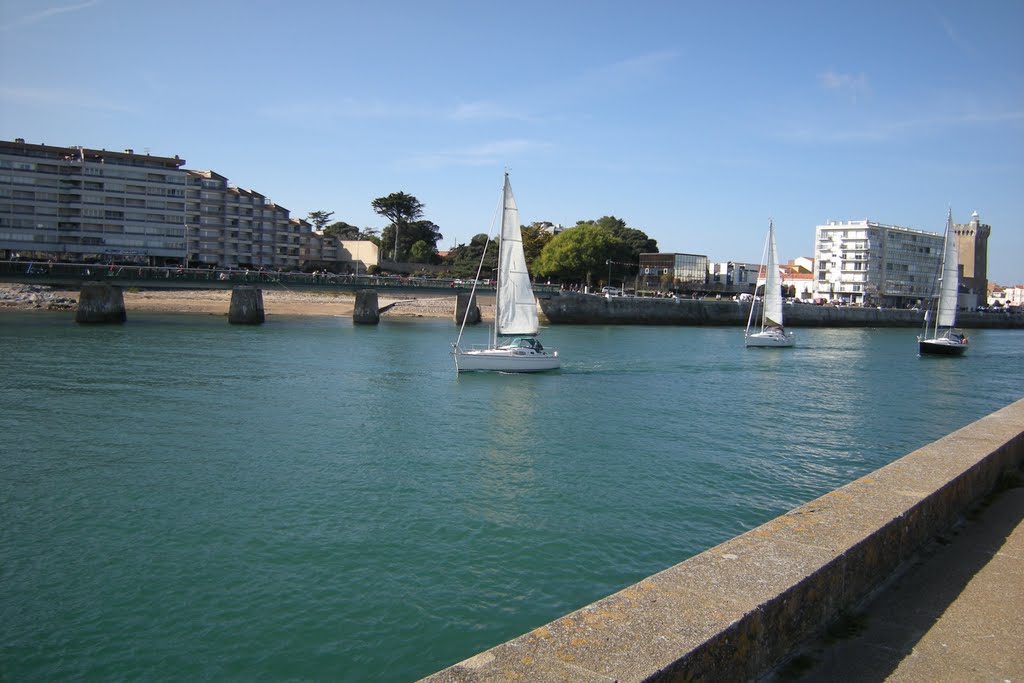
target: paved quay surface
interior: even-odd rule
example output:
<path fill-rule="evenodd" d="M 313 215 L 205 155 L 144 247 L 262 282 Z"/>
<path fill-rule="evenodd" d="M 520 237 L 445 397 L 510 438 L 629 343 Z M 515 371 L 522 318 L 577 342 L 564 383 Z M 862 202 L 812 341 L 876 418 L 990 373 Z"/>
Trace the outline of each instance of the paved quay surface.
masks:
<path fill-rule="evenodd" d="M 793 681 L 865 682 L 880 681 L 903 683 L 926 681 L 1024 683 L 1024 482 L 1017 480 L 1015 486 L 998 492 L 969 514 L 963 522 L 924 549 L 915 561 L 859 611 L 843 620 L 825 637 L 809 645 L 789 663 L 761 680 L 765 683 L 785 683 Z"/>

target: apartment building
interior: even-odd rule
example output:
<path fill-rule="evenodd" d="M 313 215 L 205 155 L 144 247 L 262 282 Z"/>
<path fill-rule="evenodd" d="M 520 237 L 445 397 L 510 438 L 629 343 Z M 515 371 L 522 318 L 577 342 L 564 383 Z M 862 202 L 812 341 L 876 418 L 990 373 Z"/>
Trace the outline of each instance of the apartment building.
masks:
<path fill-rule="evenodd" d="M 187 170 L 179 157 L 159 157 L 129 149 L 118 151 L 31 144 L 21 139 L 0 142 L 0 257 L 42 260 L 130 262 L 155 266 L 176 265 L 294 271 L 314 261 L 322 268 L 348 273 L 378 263 L 373 243 L 347 242 L 315 236 L 307 220 L 290 218 L 290 212 L 260 193 L 231 186 L 226 177 L 212 171 Z"/>
<path fill-rule="evenodd" d="M 921 303 L 935 295 L 936 280 L 941 264 L 943 239 L 941 234 L 861 220 L 841 222 L 834 221 L 816 226 L 815 243 L 815 297 L 850 304 L 876 305 L 906 307 Z"/>
<path fill-rule="evenodd" d="M 305 220 L 291 219 L 289 210 L 276 204 L 261 193 L 230 186 L 226 177 L 211 171 L 188 171 L 188 261 L 190 265 L 216 265 L 220 267 L 231 267 L 296 271 L 301 268 L 303 235 L 311 232 L 311 226 Z"/>
<path fill-rule="evenodd" d="M 0 255 L 10 258 L 16 254 L 28 257 L 79 260 L 87 258 L 110 258 L 159 264 L 180 259 L 185 254 L 186 191 L 189 174 L 182 168 L 184 159 L 135 154 L 134 150 L 114 151 L 32 144 L 19 139 L 12 141 L 0 141 Z"/>

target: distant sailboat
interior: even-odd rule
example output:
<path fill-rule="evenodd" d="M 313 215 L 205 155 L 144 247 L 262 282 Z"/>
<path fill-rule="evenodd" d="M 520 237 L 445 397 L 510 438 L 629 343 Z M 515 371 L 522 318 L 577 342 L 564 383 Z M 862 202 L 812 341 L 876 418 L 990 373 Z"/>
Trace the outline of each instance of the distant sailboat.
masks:
<path fill-rule="evenodd" d="M 937 305 L 933 315 L 931 304 L 926 312 L 923 333 L 918 336 L 919 353 L 938 355 L 963 355 L 967 349 L 968 343 L 967 337 L 954 329 L 958 302 L 958 284 L 959 270 L 958 253 L 950 208 L 945 229 L 942 265 L 939 280 L 939 294 L 936 301 Z"/>
<path fill-rule="evenodd" d="M 772 221 L 771 220 L 765 249 L 766 257 L 765 287 L 763 295 L 759 331 L 754 320 L 754 312 L 757 305 L 756 296 L 752 302 L 745 335 L 745 343 L 747 347 L 790 347 L 794 345 L 794 335 L 790 332 L 786 332 L 783 325 L 783 304 L 777 252 Z"/>
<path fill-rule="evenodd" d="M 539 326 L 536 303 L 526 264 L 517 205 L 506 172 L 504 180 L 501 231 L 500 235 L 494 323 L 490 340 L 485 348 L 463 349 L 460 345 L 465 324 L 464 320 L 453 349 L 457 372 L 490 371 L 515 373 L 536 372 L 558 369 L 561 365 L 558 352 L 544 349 L 537 337 Z"/>

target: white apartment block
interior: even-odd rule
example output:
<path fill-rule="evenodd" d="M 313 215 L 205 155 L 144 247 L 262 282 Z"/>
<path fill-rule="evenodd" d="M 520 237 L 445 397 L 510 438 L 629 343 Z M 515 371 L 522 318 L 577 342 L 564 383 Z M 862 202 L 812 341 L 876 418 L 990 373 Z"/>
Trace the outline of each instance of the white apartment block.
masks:
<path fill-rule="evenodd" d="M 363 270 L 377 263 L 375 245 L 350 242 L 347 247 L 332 238 L 313 239 L 312 227 L 304 220 L 291 218 L 288 210 L 259 193 L 230 186 L 226 178 L 214 172 L 183 169 L 184 159 L 137 154 L 134 150 L 114 151 L 26 143 L 21 139 L 0 142 L 0 258 L 23 258 L 43 260 L 131 262 L 156 266 L 175 265 L 296 271 L 315 261 L 325 268 L 354 271 L 357 257 Z"/>
<path fill-rule="evenodd" d="M 907 307 L 925 302 L 936 294 L 936 280 L 941 265 L 943 238 L 940 234 L 862 220 L 830 223 L 816 226 L 815 245 L 814 297 L 851 304 L 878 305 L 894 307 Z"/>
<path fill-rule="evenodd" d="M 710 262 L 708 268 L 708 283 L 712 286 L 718 285 L 727 288 L 736 288 L 742 290 L 749 287 L 751 292 L 758 280 L 762 265 L 741 262 L 729 261 L 727 262 Z"/>

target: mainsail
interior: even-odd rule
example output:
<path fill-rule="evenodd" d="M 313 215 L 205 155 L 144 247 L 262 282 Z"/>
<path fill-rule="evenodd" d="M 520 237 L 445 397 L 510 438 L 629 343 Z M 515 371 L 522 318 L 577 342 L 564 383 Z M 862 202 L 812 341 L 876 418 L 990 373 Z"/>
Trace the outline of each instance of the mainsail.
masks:
<path fill-rule="evenodd" d="M 764 302 L 764 326 L 781 326 L 783 322 L 783 307 L 777 251 L 774 235 L 773 223 L 770 223 L 766 274 L 765 279 Z"/>
<path fill-rule="evenodd" d="M 950 208 L 948 216 L 944 240 L 944 248 L 942 269 L 940 279 L 937 327 L 954 327 L 958 300 L 958 253 Z"/>
<path fill-rule="evenodd" d="M 519 220 L 519 214 L 507 173 L 504 182 L 503 212 L 499 251 L 498 289 L 496 295 L 496 335 L 536 335 L 539 329 L 536 303 L 531 285 L 525 257 Z"/>

